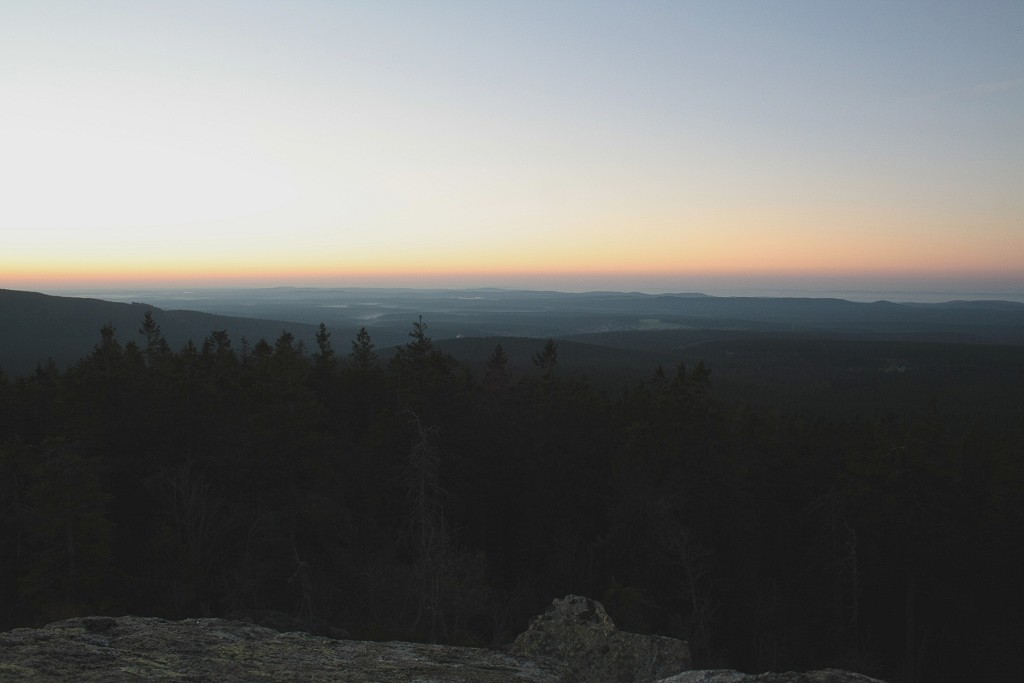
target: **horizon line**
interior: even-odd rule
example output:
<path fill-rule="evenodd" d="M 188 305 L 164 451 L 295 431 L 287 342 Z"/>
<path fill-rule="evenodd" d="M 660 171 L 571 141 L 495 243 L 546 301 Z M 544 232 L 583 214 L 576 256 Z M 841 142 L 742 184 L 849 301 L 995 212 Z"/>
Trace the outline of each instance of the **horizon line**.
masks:
<path fill-rule="evenodd" d="M 437 285 L 317 285 L 211 284 L 159 286 L 151 284 L 133 287 L 121 285 L 107 286 L 71 286 L 25 289 L 0 287 L 14 291 L 34 292 L 45 295 L 103 299 L 105 293 L 120 300 L 127 299 L 134 294 L 142 295 L 151 294 L 186 295 L 192 293 L 233 292 L 320 291 L 467 292 L 487 292 L 553 294 L 572 296 L 600 294 L 729 298 L 767 298 L 836 299 L 859 303 L 887 302 L 892 303 L 939 303 L 1000 301 L 1012 303 L 1024 303 L 1024 286 L 970 289 L 949 288 L 947 282 L 945 287 L 850 287 L 794 285 L 719 285 L 701 289 L 627 288 L 562 289 L 549 287 L 474 285 L 465 286 Z"/>

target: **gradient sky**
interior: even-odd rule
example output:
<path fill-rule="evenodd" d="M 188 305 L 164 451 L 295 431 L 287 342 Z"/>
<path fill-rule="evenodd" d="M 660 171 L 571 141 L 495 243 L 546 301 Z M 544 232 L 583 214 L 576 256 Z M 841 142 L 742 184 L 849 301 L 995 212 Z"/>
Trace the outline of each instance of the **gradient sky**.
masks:
<path fill-rule="evenodd" d="M 0 6 L 0 288 L 182 284 L 527 286 L 533 288 L 683 291 L 714 281 L 756 286 L 937 287 L 1024 289 L 1024 1 L 589 2 L 468 0 L 464 2 L 218 1 L 187 2 L 4 0 Z"/>

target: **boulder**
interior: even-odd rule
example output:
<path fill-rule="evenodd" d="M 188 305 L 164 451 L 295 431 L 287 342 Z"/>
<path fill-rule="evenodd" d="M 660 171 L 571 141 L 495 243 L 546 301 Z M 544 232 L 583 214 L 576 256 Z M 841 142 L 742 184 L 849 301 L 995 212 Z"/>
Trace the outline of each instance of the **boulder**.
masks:
<path fill-rule="evenodd" d="M 481 649 L 392 642 L 388 643 L 336 640 L 300 633 L 283 633 L 249 623 L 219 619 L 188 619 L 180 621 L 125 616 L 76 618 L 52 623 L 40 629 L 17 629 L 0 634 L 0 681 L 32 680 L 89 682 L 110 681 L 345 681 L 349 683 L 390 683 L 418 681 L 436 683 L 557 683 L 565 680 L 565 670 L 558 663 Z"/>
<path fill-rule="evenodd" d="M 570 595 L 562 599 L 556 599 L 545 613 L 533 619 L 528 629 L 517 638 L 511 648 L 512 653 L 533 657 L 544 657 L 566 664 L 571 683 L 649 683 L 689 669 L 692 663 L 687 642 L 668 637 L 641 635 L 618 630 L 600 603 L 581 596 Z"/>
<path fill-rule="evenodd" d="M 801 673 L 792 672 L 776 673 L 746 674 L 731 670 L 709 670 L 684 672 L 662 679 L 656 683 L 884 683 L 883 681 L 858 674 L 836 669 L 826 669 Z"/>

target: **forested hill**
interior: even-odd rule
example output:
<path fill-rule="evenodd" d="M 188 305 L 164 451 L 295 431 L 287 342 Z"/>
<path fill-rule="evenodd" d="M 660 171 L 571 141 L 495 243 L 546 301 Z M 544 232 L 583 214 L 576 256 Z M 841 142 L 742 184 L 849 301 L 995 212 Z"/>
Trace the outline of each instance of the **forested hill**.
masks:
<path fill-rule="evenodd" d="M 749 670 L 854 669 L 897 683 L 1009 680 L 1019 671 L 1019 645 L 1024 635 L 1024 590 L 1018 573 L 1024 559 L 1024 409 L 1019 388 L 995 411 L 977 401 L 907 400 L 883 414 L 841 409 L 826 419 L 775 402 L 767 407 L 722 398 L 715 365 L 708 366 L 688 347 L 675 365 L 651 368 L 646 380 L 609 393 L 564 372 L 574 349 L 535 339 L 529 364 L 519 370 L 496 342 L 480 369 L 467 368 L 432 341 L 422 320 L 414 323 L 405 344 L 383 358 L 365 329 L 353 339 L 318 328 L 315 344 L 303 350 L 289 333 L 245 349 L 225 333 L 213 332 L 199 344 L 173 350 L 147 309 L 126 328 L 146 330 L 142 343 L 129 344 L 105 326 L 93 350 L 65 371 L 48 366 L 13 382 L 0 374 L 0 629 L 90 614 L 186 617 L 279 613 L 311 630 L 341 628 L 358 638 L 482 645 L 506 642 L 555 597 L 577 593 L 600 599 L 621 628 L 687 639 L 697 666 Z M 914 370 L 870 375 L 857 360 L 851 378 L 876 376 L 915 382 Z M 952 376 L 973 376 L 979 359 L 965 355 Z M 838 384 L 820 397 L 841 406 L 848 393 Z M 799 382 L 827 385 L 829 376 L 810 371 Z M 958 385 L 942 380 L 943 393 L 959 393 Z M 764 389 L 777 397 L 776 376 Z M 814 356 L 815 347 L 790 348 Z"/>
<path fill-rule="evenodd" d="M 173 349 L 179 349 L 188 339 L 199 345 L 212 331 L 225 331 L 237 347 L 260 339 L 275 340 L 284 328 L 310 347 L 316 326 L 323 322 L 337 335 L 350 337 L 365 325 L 383 349 L 404 343 L 408 322 L 423 314 L 437 339 L 501 337 L 557 338 L 605 344 L 593 335 L 621 332 L 637 333 L 706 330 L 765 335 L 807 335 L 833 339 L 1024 345 L 1024 304 L 998 301 L 956 302 L 937 304 L 856 303 L 839 299 L 722 297 L 689 294 L 654 295 L 616 292 L 569 293 L 486 289 L 458 290 L 274 288 L 249 290 L 145 291 L 131 294 L 133 303 L 114 303 L 93 298 L 63 297 L 0 289 L 0 369 L 11 375 L 22 375 L 51 358 L 62 368 L 93 349 L 100 326 L 112 324 L 123 343 L 142 341 L 137 329 L 145 311 L 151 311 Z M 619 358 L 667 338 L 653 335 L 642 338 L 634 334 L 627 345 L 618 344 Z"/>
<path fill-rule="evenodd" d="M 185 310 L 164 310 L 142 303 L 119 303 L 87 298 L 53 296 L 32 292 L 0 289 L 0 369 L 8 375 L 21 376 L 52 359 L 57 367 L 64 368 L 90 352 L 99 340 L 99 329 L 108 323 L 115 328 L 122 342 L 143 342 L 139 329 L 145 313 L 149 311 L 161 327 L 168 342 L 176 350 L 190 340 L 199 345 L 213 330 L 225 330 L 237 344 L 244 338 L 256 342 L 261 338 L 275 340 L 285 328 L 298 339 L 308 344 L 313 342 L 315 327 L 308 324 L 217 315 Z"/>

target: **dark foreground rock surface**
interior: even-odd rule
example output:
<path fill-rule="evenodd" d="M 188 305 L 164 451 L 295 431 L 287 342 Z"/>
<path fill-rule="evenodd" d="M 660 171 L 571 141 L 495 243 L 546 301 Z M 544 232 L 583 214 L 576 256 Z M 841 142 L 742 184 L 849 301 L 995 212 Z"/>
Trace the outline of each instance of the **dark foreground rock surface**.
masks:
<path fill-rule="evenodd" d="M 688 643 L 670 638 L 619 632 L 599 603 L 576 595 L 557 600 L 515 642 L 510 653 L 484 649 L 392 642 L 386 643 L 332 639 L 298 632 L 282 632 L 251 623 L 221 619 L 189 619 L 178 621 L 138 617 L 83 617 L 56 622 L 39 629 L 17 629 L 0 634 L 0 681 L 179 681 L 259 682 L 264 681 L 339 681 L 352 683 L 883 683 L 874 679 L 839 670 L 786 673 L 744 674 L 729 670 L 691 671 Z"/>
<path fill-rule="evenodd" d="M 564 680 L 564 669 L 553 662 L 480 649 L 439 646 L 395 642 L 389 643 L 337 640 L 297 633 L 283 633 L 247 623 L 217 619 L 191 619 L 179 621 L 134 617 L 89 617 L 56 622 L 41 629 L 17 629 L 0 635 L 0 681 L 44 680 L 51 681 L 344 681 L 352 683 L 432 682 L 441 683 L 556 683 Z"/>
<path fill-rule="evenodd" d="M 883 681 L 858 674 L 836 669 L 826 669 L 801 673 L 794 672 L 776 673 L 746 674 L 730 670 L 720 670 L 688 671 L 663 679 L 657 683 L 884 683 Z"/>

